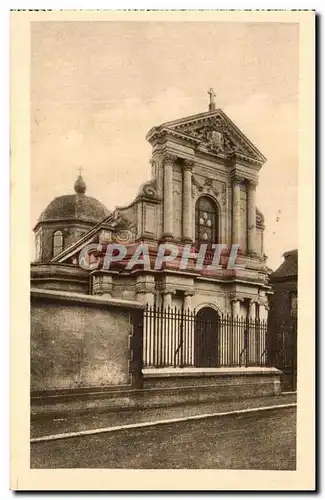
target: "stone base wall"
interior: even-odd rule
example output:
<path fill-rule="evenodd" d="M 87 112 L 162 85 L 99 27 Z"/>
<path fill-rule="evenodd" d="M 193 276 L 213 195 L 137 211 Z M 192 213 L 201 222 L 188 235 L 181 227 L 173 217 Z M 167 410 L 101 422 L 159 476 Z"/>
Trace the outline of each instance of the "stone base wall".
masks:
<path fill-rule="evenodd" d="M 254 367 L 249 368 L 192 368 L 186 369 L 182 368 L 154 369 L 144 369 L 144 388 L 175 388 L 196 387 L 200 388 L 205 387 L 212 386 L 219 389 L 220 394 L 234 394 L 235 397 L 240 397 L 240 392 L 245 391 L 245 397 L 254 397 L 256 390 L 258 396 L 267 395 L 275 395 L 281 393 L 281 376 L 282 372 L 274 368 Z"/>
<path fill-rule="evenodd" d="M 185 377 L 149 377 L 144 374 L 144 388 L 140 390 L 130 390 L 126 388 L 117 390 L 87 392 L 89 393 L 73 392 L 45 397 L 32 398 L 31 404 L 32 412 L 32 418 L 36 419 L 73 414 L 85 414 L 92 411 L 101 412 L 128 409 L 154 408 L 202 402 L 232 401 L 263 396 L 275 396 L 280 394 L 281 390 L 280 380 L 281 372 L 270 368 L 269 372 L 250 374 L 228 374 L 217 376 L 200 377 L 197 373 L 196 377 L 186 377 L 188 384 L 183 384 Z M 210 383 L 206 383 L 206 377 Z M 160 380 L 159 385 L 156 380 Z"/>
<path fill-rule="evenodd" d="M 50 391 L 64 389 L 89 388 L 93 387 L 131 385 L 133 374 L 131 339 L 134 333 L 134 315 L 136 311 L 142 311 L 141 305 L 127 301 L 117 301 L 66 292 L 32 290 L 31 295 L 31 391 Z"/>

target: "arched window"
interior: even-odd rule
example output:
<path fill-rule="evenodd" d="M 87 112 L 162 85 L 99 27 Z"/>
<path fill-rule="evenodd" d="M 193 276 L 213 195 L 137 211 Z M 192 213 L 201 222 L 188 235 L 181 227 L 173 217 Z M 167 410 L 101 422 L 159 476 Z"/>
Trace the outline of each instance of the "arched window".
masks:
<path fill-rule="evenodd" d="M 218 210 L 216 205 L 211 198 L 207 197 L 200 197 L 196 203 L 195 239 L 196 245 L 197 247 L 201 244 L 208 244 L 208 246 L 218 242 Z"/>
<path fill-rule="evenodd" d="M 53 236 L 53 257 L 54 257 L 60 253 L 63 249 L 63 233 L 59 230 L 55 232 Z"/>

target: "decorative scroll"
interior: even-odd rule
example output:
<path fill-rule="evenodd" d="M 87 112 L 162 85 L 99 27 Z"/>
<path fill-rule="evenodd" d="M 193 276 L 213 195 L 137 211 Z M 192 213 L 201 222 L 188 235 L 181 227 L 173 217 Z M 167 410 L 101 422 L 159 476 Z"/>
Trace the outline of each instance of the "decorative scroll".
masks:
<path fill-rule="evenodd" d="M 110 225 L 115 229 L 112 235 L 112 241 L 116 243 L 125 244 L 131 243 L 135 241 L 136 235 L 136 223 L 130 221 L 126 218 L 121 215 L 117 209 L 114 213 L 114 218 Z"/>
<path fill-rule="evenodd" d="M 158 198 L 156 182 L 156 179 L 147 182 L 141 185 L 137 198 L 142 197 L 150 198 L 152 199 L 156 199 Z"/>

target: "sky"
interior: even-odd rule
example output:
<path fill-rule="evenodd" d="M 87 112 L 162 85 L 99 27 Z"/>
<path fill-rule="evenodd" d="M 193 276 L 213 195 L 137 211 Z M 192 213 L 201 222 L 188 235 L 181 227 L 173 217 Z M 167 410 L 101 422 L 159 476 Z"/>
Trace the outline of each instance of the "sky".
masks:
<path fill-rule="evenodd" d="M 268 256 L 268 266 L 275 270 L 281 263 L 283 252 L 298 247 L 298 147 L 299 25 L 289 23 L 143 22 L 32 22 L 31 44 L 31 221 L 34 226 L 40 213 L 55 196 L 72 193 L 80 166 L 87 185 L 87 194 L 98 199 L 109 208 L 130 203 L 136 195 L 141 184 L 150 178 L 151 147 L 144 137 L 152 126 L 208 110 L 209 97 L 206 92 L 212 85 L 216 94 L 216 107 L 222 109 L 268 159 L 260 171 L 256 205 L 265 215 L 264 251 Z"/>

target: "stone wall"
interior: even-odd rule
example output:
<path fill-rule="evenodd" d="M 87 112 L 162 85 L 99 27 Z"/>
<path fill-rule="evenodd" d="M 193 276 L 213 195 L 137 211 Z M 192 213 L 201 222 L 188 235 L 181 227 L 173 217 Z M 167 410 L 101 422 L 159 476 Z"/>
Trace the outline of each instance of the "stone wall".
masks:
<path fill-rule="evenodd" d="M 47 263 L 33 263 L 31 266 L 31 286 L 34 288 L 50 290 L 57 290 L 87 294 L 89 293 L 89 272 L 77 266 L 69 264 Z"/>
<path fill-rule="evenodd" d="M 141 367 L 134 361 L 134 338 L 139 335 L 139 320 L 141 324 L 142 309 L 140 304 L 128 301 L 107 299 L 64 292 L 47 291 L 33 289 L 31 293 L 31 391 L 45 391 L 93 387 L 120 386 L 131 386 Z M 138 347 L 142 349 L 140 340 Z"/>

